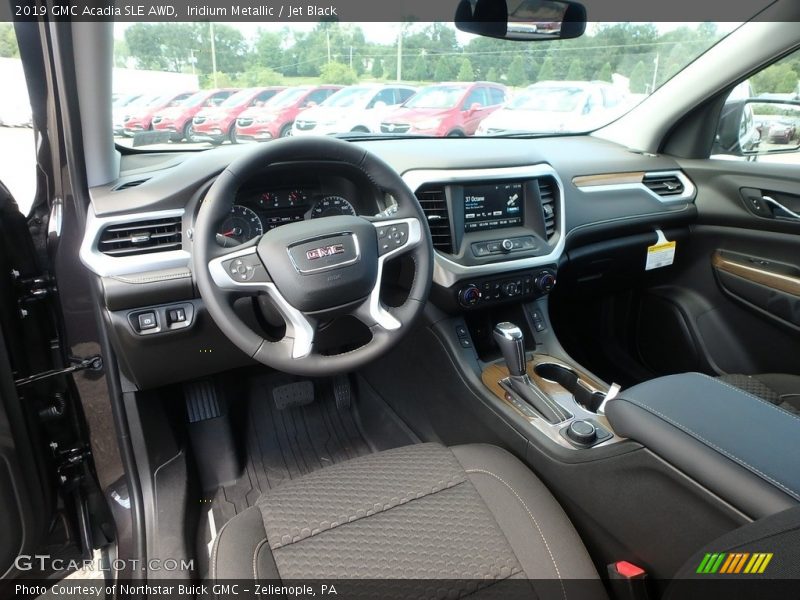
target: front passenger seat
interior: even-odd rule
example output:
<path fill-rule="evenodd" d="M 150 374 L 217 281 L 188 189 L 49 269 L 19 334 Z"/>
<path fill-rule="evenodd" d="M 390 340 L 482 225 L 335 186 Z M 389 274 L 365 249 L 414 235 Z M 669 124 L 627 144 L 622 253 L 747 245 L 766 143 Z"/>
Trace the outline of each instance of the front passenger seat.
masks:
<path fill-rule="evenodd" d="M 254 579 L 261 580 L 322 580 L 334 582 L 341 597 L 418 597 L 421 591 L 432 597 L 458 597 L 475 592 L 478 597 L 605 598 L 606 594 L 584 546 L 561 507 L 528 468 L 506 451 L 490 445 L 466 445 L 449 448 L 436 444 L 420 444 L 381 452 L 325 468 L 280 486 L 263 495 L 254 506 L 237 515 L 223 527 L 214 543 L 210 563 L 212 580 Z M 374 581 L 359 585 L 351 579 L 394 580 L 390 585 Z M 423 580 L 438 579 L 434 585 Z"/>
<path fill-rule="evenodd" d="M 733 386 L 773 404 L 793 414 L 800 415 L 800 376 L 774 373 L 770 374 L 749 375 L 735 374 L 722 375 L 718 379 L 727 384 Z"/>

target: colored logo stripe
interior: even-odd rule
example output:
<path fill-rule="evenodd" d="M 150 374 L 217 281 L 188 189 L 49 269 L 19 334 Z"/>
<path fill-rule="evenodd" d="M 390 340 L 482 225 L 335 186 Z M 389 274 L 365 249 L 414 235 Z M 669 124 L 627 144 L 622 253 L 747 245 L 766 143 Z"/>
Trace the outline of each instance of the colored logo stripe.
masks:
<path fill-rule="evenodd" d="M 704 574 L 737 574 L 741 573 L 752 574 L 762 574 L 773 557 L 773 553 L 706 553 L 695 573 Z"/>

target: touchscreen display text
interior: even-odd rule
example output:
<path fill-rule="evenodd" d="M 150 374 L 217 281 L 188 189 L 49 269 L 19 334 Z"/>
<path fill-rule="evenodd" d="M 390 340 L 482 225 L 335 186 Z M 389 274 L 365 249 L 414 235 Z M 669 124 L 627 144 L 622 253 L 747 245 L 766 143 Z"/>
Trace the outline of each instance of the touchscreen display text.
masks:
<path fill-rule="evenodd" d="M 465 231 L 486 230 L 521 225 L 523 220 L 523 183 L 503 183 L 497 184 L 470 186 L 464 186 L 465 218 Z"/>

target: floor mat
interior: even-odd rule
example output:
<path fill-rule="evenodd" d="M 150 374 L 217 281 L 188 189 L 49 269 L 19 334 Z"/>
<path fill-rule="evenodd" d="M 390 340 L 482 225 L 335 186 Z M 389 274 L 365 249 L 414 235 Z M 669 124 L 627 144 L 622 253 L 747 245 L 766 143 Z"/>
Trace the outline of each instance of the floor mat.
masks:
<path fill-rule="evenodd" d="M 359 428 L 352 408 L 338 408 L 331 381 L 315 382 L 315 397 L 313 403 L 278 410 L 273 399 L 273 390 L 292 381 L 284 378 L 266 376 L 254 378 L 248 383 L 246 425 L 246 465 L 242 476 L 232 485 L 219 488 L 206 498 L 211 501 L 217 527 L 248 507 L 253 505 L 260 494 L 288 480 L 296 478 L 315 470 L 373 452 Z"/>

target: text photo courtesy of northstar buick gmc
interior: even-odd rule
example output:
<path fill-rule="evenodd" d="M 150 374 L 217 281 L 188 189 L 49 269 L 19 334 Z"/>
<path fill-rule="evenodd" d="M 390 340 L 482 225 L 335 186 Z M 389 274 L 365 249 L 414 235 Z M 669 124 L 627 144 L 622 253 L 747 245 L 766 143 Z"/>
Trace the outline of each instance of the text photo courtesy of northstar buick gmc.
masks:
<path fill-rule="evenodd" d="M 400 7 L 363 5 L 365 22 L 306 19 L 262 22 L 69 19 L 29 10 L 0 22 L 0 49 L 10 102 L 31 104 L 31 126 L 0 125 L 0 455 L 0 597 L 253 597 L 261 595 L 361 598 L 502 598 L 581 599 L 794 598 L 800 591 L 800 236 L 800 13 L 794 0 L 754 0 L 747 5 L 664 6 L 638 2 L 629 21 L 607 2 L 455 0 L 380 20 L 373 15 Z"/>

